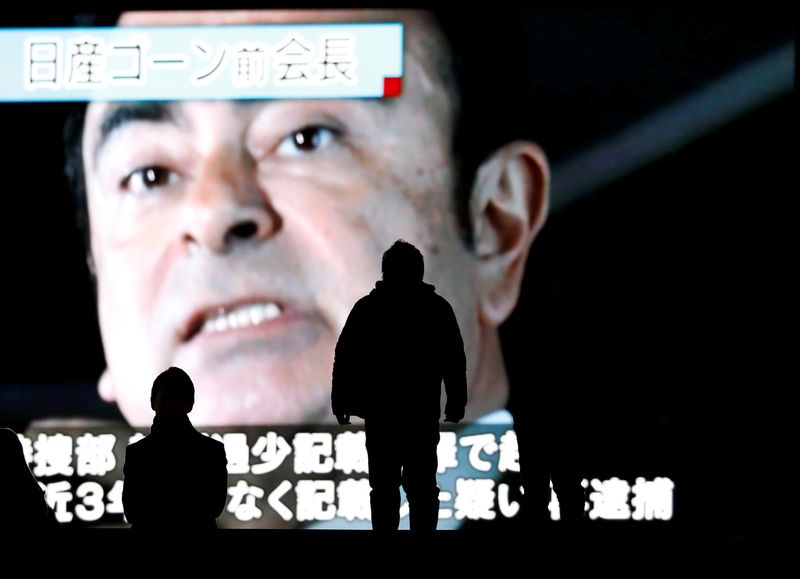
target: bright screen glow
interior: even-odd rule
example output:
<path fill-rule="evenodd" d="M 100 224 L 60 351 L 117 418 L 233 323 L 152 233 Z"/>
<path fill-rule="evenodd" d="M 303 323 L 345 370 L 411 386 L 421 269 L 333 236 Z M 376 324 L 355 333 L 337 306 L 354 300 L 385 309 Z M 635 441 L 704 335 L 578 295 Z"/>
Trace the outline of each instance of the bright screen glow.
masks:
<path fill-rule="evenodd" d="M 559 169 L 591 146 L 603 151 L 605 176 L 624 154 L 603 145 L 607 138 L 698 91 L 762 51 L 733 56 L 716 70 L 680 59 L 699 50 L 691 34 L 649 44 L 656 65 L 635 62 L 635 42 L 646 43 L 645 27 L 609 12 L 607 26 L 632 31 L 629 51 L 591 46 L 590 13 L 557 13 L 563 28 L 587 33 L 573 49 L 594 52 L 597 69 L 547 66 L 536 36 L 507 20 L 510 36 L 486 26 L 473 40 L 440 17 L 414 11 L 267 11 L 255 13 L 122 13 L 116 22 L 93 22 L 76 37 L 68 28 L 9 28 L 0 30 L 5 73 L 19 81 L 3 83 L 0 99 L 8 121 L 6 238 L 8 275 L 2 291 L 10 331 L 0 388 L 1 424 L 18 432 L 27 461 L 61 524 L 80 526 L 125 526 L 121 500 L 125 446 L 147 435 L 153 419 L 149 390 L 159 372 L 176 365 L 192 376 L 197 396 L 190 418 L 198 430 L 225 443 L 229 493 L 220 528 L 370 528 L 370 512 L 363 421 L 340 427 L 331 411 L 331 373 L 336 342 L 352 306 L 381 278 L 381 255 L 397 238 L 413 242 L 425 255 L 425 280 L 452 304 L 466 346 L 469 399 L 464 422 L 442 425 L 439 447 L 440 530 L 519 519 L 523 493 L 520 477 L 521 422 L 535 425 L 536 457 L 567 447 L 581 464 L 587 519 L 655 525 L 681 516 L 680 490 L 687 470 L 678 448 L 693 436 L 676 430 L 676 411 L 689 387 L 686 368 L 702 356 L 692 327 L 710 310 L 695 303 L 676 275 L 691 275 L 712 294 L 718 283 L 703 251 L 714 227 L 704 220 L 719 206 L 711 186 L 697 185 L 690 196 L 700 209 L 674 208 L 676 196 L 659 174 L 637 173 L 567 207 L 570 191 L 559 190 Z M 655 156 L 680 153 L 667 128 L 646 136 Z M 675 179 L 707 175 L 693 157 L 672 174 Z M 674 66 L 683 71 L 658 82 L 642 69 Z M 560 519 L 558 501 L 551 489 L 548 516 Z M 556 20 L 553 12 L 533 13 L 524 22 Z M 644 75 L 633 91 L 625 67 Z M 405 498 L 400 528 L 409 527 Z"/>

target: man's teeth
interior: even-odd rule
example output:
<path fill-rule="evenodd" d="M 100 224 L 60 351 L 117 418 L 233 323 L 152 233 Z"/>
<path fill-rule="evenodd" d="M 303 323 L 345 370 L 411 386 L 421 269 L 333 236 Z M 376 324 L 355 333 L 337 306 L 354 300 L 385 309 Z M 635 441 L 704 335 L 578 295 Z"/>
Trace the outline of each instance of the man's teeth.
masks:
<path fill-rule="evenodd" d="M 276 318 L 281 314 L 281 309 L 276 303 L 265 303 L 263 304 L 250 304 L 229 309 L 221 308 L 214 314 L 208 316 L 203 325 L 202 331 L 207 332 L 218 332 L 250 326 L 254 326 Z"/>

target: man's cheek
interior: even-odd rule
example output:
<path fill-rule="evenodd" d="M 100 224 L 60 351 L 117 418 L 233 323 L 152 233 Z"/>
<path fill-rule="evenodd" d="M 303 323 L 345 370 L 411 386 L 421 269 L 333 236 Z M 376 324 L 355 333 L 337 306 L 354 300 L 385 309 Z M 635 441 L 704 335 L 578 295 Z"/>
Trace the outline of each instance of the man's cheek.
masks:
<path fill-rule="evenodd" d="M 152 423 L 154 412 L 150 406 L 149 391 L 149 386 L 153 381 L 140 383 L 148 385 L 144 389 L 130 381 L 123 380 L 117 384 L 117 403 L 128 423 L 135 427 L 146 427 Z"/>
<path fill-rule="evenodd" d="M 364 183 L 355 183 L 350 191 L 311 186 L 295 189 L 295 196 L 283 198 L 276 207 L 284 218 L 285 235 L 302 249 L 309 279 L 315 280 L 315 290 L 359 277 L 373 265 L 370 251 L 375 242 L 372 229 L 377 220 L 370 213 L 370 199 L 364 192 Z"/>
<path fill-rule="evenodd" d="M 166 346 L 155 339 L 159 326 L 158 320 L 152 318 L 151 314 L 156 310 L 155 291 L 149 286 L 147 278 L 137 273 L 135 267 L 125 267 L 122 261 L 119 268 L 107 268 L 98 279 L 98 294 L 101 328 L 105 349 L 113 348 L 115 354 L 136 360 L 140 364 L 149 362 L 152 355 L 151 349 Z"/>

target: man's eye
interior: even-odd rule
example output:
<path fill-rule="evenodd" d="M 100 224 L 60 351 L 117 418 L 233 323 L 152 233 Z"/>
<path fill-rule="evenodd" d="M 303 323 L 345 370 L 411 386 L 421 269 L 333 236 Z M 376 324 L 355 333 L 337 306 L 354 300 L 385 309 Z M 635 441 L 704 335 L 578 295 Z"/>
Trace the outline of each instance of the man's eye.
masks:
<path fill-rule="evenodd" d="M 121 182 L 122 188 L 135 193 L 148 191 L 157 188 L 166 186 L 174 183 L 176 176 L 174 172 L 164 167 L 156 166 L 151 166 L 135 170 Z"/>
<path fill-rule="evenodd" d="M 320 126 L 308 126 L 292 133 L 282 140 L 277 149 L 276 154 L 290 156 L 313 152 L 324 148 L 332 144 L 338 133 L 333 129 Z"/>

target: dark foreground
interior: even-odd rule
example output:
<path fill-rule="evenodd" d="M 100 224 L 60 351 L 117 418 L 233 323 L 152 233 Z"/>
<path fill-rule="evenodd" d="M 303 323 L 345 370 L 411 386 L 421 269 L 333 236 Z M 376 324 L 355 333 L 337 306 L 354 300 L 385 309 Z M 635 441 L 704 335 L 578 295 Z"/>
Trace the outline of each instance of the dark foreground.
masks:
<path fill-rule="evenodd" d="M 142 536 L 128 529 L 60 530 L 45 537 L 5 533 L 3 559 L 6 565 L 16 559 L 28 568 L 73 576 L 73 572 L 108 577 L 157 572 L 201 573 L 205 576 L 244 577 L 290 573 L 301 577 L 346 576 L 394 577 L 400 575 L 421 579 L 438 575 L 480 577 L 536 576 L 539 572 L 594 575 L 609 572 L 629 576 L 662 575 L 679 576 L 700 566 L 717 572 L 727 569 L 736 572 L 746 563 L 747 544 L 743 534 L 683 531 L 664 526 L 637 526 L 591 525 L 575 532 L 556 526 L 540 532 L 444 531 L 428 536 L 414 536 L 405 531 L 384 537 L 367 531 L 277 530 L 219 530 L 211 535 L 187 536 L 176 532 Z"/>

